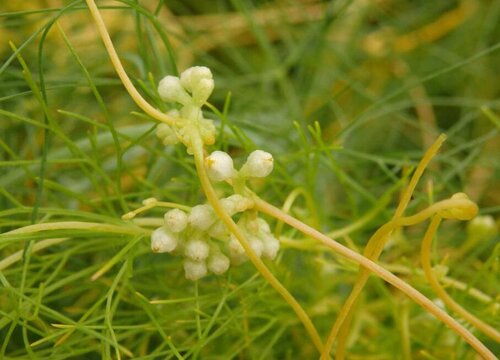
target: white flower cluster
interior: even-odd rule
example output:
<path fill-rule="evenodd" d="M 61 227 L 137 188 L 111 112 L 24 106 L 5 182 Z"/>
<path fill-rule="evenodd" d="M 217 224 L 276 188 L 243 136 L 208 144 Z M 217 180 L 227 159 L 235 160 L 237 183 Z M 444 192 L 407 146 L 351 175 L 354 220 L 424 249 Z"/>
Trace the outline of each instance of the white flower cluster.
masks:
<path fill-rule="evenodd" d="M 188 152 L 192 153 L 192 138 L 195 132 L 199 133 L 205 145 L 212 145 L 215 141 L 215 134 L 216 130 L 212 120 L 204 119 L 201 109 L 214 89 L 214 81 L 210 69 L 202 66 L 195 66 L 188 69 L 181 73 L 180 77 L 172 76 L 166 76 L 160 82 L 158 88 L 158 92 L 161 98 L 166 102 L 171 102 L 181 104 L 180 110 L 172 110 L 166 114 L 177 120 L 174 126 L 163 123 L 158 125 L 156 134 L 165 145 L 175 144 L 180 141 L 187 146 Z"/>
<path fill-rule="evenodd" d="M 184 269 L 186 278 L 192 280 L 198 280 L 209 273 L 222 274 L 228 270 L 230 263 L 239 264 L 246 260 L 245 252 L 237 240 L 231 236 L 222 222 L 218 220 L 213 209 L 209 204 L 194 206 L 189 213 L 176 209 L 169 210 L 164 216 L 164 225 L 153 232 L 151 238 L 151 249 L 156 253 L 173 252 L 184 257 Z M 253 201 L 240 195 L 236 194 L 220 200 L 224 209 L 230 216 L 241 213 L 238 225 L 247 236 L 253 249 L 257 255 L 270 259 L 274 259 L 279 249 L 279 241 L 273 236 L 267 223 L 262 219 L 245 212 L 253 208 Z"/>
<path fill-rule="evenodd" d="M 210 178 L 215 181 L 224 181 L 238 177 L 243 178 L 256 177 L 258 178 L 265 177 L 271 173 L 274 164 L 273 157 L 270 153 L 260 150 L 255 150 L 248 156 L 247 160 L 240 170 L 236 171 L 234 168 L 233 161 L 229 154 L 221 151 L 213 151 L 205 160 L 205 167 Z"/>

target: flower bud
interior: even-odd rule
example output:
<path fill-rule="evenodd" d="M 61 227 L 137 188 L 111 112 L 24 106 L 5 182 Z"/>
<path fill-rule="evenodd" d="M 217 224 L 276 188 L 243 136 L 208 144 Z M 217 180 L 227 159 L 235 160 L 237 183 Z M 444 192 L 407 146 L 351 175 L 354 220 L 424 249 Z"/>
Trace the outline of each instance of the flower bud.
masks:
<path fill-rule="evenodd" d="M 158 125 L 156 129 L 156 133 L 157 137 L 161 140 L 164 145 L 174 145 L 178 143 L 179 141 L 177 136 L 175 132 L 172 127 L 171 128 L 168 124 L 162 123 Z"/>
<path fill-rule="evenodd" d="M 190 224 L 194 227 L 204 231 L 208 229 L 212 224 L 214 224 L 217 219 L 215 214 L 213 210 L 210 206 L 205 204 L 206 205 L 197 205 L 192 208 L 188 218 Z"/>
<path fill-rule="evenodd" d="M 193 260 L 198 261 L 204 260 L 208 257 L 209 253 L 209 246 L 207 242 L 203 240 L 199 239 L 194 239 L 187 242 L 185 246 L 184 252 L 187 257 Z"/>
<path fill-rule="evenodd" d="M 265 235 L 267 236 L 263 236 L 262 240 L 263 246 L 263 251 L 262 253 L 263 257 L 273 260 L 276 256 L 278 252 L 280 247 L 280 243 L 278 239 L 271 235 Z"/>
<path fill-rule="evenodd" d="M 220 221 L 216 221 L 208 230 L 208 232 L 209 236 L 215 238 L 219 239 L 226 240 L 229 238 L 229 233 L 226 227 L 226 225 Z"/>
<path fill-rule="evenodd" d="M 252 236 L 252 237 L 249 238 L 249 242 L 250 246 L 255 253 L 257 257 L 261 258 L 264 249 L 264 245 L 262 241 L 257 237 Z"/>
<path fill-rule="evenodd" d="M 154 230 L 151 236 L 151 248 L 153 252 L 159 253 L 170 252 L 174 250 L 177 246 L 177 240 L 176 236 L 163 227 Z"/>
<path fill-rule="evenodd" d="M 498 230 L 494 218 L 490 215 L 486 215 L 482 216 L 478 216 L 473 219 L 468 223 L 467 228 L 467 232 L 472 236 L 479 239 L 488 239 L 493 237 L 497 234 Z"/>
<path fill-rule="evenodd" d="M 214 88 L 214 83 L 212 74 L 209 68 L 202 66 L 196 66 L 187 69 L 181 73 L 180 77 L 180 81 L 183 87 L 191 93 L 194 103 L 198 106 L 202 106 L 206 102 L 208 98 L 211 94 Z"/>
<path fill-rule="evenodd" d="M 273 169 L 273 158 L 271 154 L 267 152 L 260 150 L 254 150 L 248 157 L 246 162 L 241 169 L 240 172 L 243 176 L 250 177 L 264 177 L 270 174 Z"/>
<path fill-rule="evenodd" d="M 179 209 L 173 209 L 164 214 L 164 218 L 166 227 L 171 231 L 175 233 L 178 233 L 182 231 L 186 228 L 188 220 L 187 214 L 183 211 Z"/>
<path fill-rule="evenodd" d="M 185 258 L 183 266 L 184 264 L 185 277 L 190 280 L 195 281 L 203 277 L 207 274 L 207 268 L 205 262 L 200 262 L 187 259 L 186 260 Z"/>
<path fill-rule="evenodd" d="M 230 263 L 229 258 L 224 255 L 219 251 L 209 257 L 207 264 L 208 269 L 213 273 L 219 275 L 225 273 L 228 269 L 230 265 Z"/>
<path fill-rule="evenodd" d="M 185 105 L 191 103 L 191 98 L 182 86 L 180 81 L 178 77 L 168 75 L 161 80 L 158 87 L 158 92 L 162 100 L 168 102 L 176 102 Z"/>
<path fill-rule="evenodd" d="M 226 198 L 221 199 L 221 204 L 225 211 L 231 216 L 237 213 L 246 211 L 253 206 L 253 202 L 251 199 L 243 197 L 243 196 L 238 194 L 234 194 Z"/>
<path fill-rule="evenodd" d="M 237 238 L 232 234 L 231 234 L 229 242 L 229 249 L 231 254 L 234 255 L 245 255 L 245 251 L 244 249 Z"/>
<path fill-rule="evenodd" d="M 213 151 L 205 160 L 205 166 L 207 170 L 209 176 L 212 180 L 217 181 L 223 181 L 228 179 L 232 177 L 235 173 L 233 162 L 232 158 L 226 153 L 221 151 Z"/>

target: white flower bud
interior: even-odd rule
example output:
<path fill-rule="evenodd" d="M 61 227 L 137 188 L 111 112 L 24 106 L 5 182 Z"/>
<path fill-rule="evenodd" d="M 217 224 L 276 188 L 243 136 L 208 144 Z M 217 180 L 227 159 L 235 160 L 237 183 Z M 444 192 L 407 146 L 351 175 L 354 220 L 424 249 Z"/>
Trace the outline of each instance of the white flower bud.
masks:
<path fill-rule="evenodd" d="M 252 249 L 259 258 L 261 257 L 264 249 L 264 245 L 262 241 L 258 238 L 253 236 L 249 238 L 249 243 Z"/>
<path fill-rule="evenodd" d="M 200 106 L 205 103 L 212 92 L 214 88 L 214 83 L 212 74 L 209 68 L 202 66 L 196 66 L 187 69 L 181 73 L 180 78 L 181 85 L 192 94 L 193 100 L 196 105 Z"/>
<path fill-rule="evenodd" d="M 262 238 L 263 248 L 263 252 L 262 253 L 263 257 L 273 260 L 276 256 L 278 252 L 280 247 L 280 243 L 278 239 L 271 235 L 267 235 L 263 237 Z"/>
<path fill-rule="evenodd" d="M 191 98 L 182 86 L 180 81 L 178 77 L 168 75 L 161 80 L 158 87 L 158 92 L 162 100 L 168 102 L 176 102 L 185 105 L 191 103 Z"/>
<path fill-rule="evenodd" d="M 247 210 L 253 206 L 253 202 L 251 199 L 243 197 L 243 196 L 238 194 L 234 194 L 226 198 L 221 199 L 222 206 L 227 213 L 231 216 L 237 213 L 242 212 Z"/>
<path fill-rule="evenodd" d="M 229 233 L 225 225 L 220 221 L 216 221 L 208 230 L 208 232 L 209 236 L 214 238 L 221 239 L 225 240 L 229 238 Z"/>
<path fill-rule="evenodd" d="M 231 255 L 245 255 L 245 251 L 244 249 L 237 238 L 232 234 L 231 234 L 229 242 L 229 248 Z"/>
<path fill-rule="evenodd" d="M 207 242 L 203 240 L 199 239 L 194 239 L 187 242 L 185 246 L 184 252 L 186 256 L 193 260 L 198 261 L 204 260 L 208 257 L 209 253 L 209 246 Z"/>
<path fill-rule="evenodd" d="M 162 123 L 158 125 L 156 129 L 156 133 L 157 137 L 161 140 L 164 145 L 174 145 L 178 143 L 179 141 L 177 136 L 175 132 L 168 124 Z"/>
<path fill-rule="evenodd" d="M 214 224 L 217 219 L 215 214 L 211 206 L 207 205 L 197 205 L 192 208 L 188 218 L 190 224 L 194 227 L 204 231 L 208 229 L 212 224 Z"/>
<path fill-rule="evenodd" d="M 195 281 L 203 277 L 207 274 L 207 268 L 205 262 L 200 262 L 187 259 L 186 260 L 185 258 L 183 266 L 184 264 L 185 277 L 190 280 Z"/>
<path fill-rule="evenodd" d="M 261 218 L 258 218 L 254 221 L 256 221 L 258 229 L 258 231 L 264 234 L 271 234 L 271 231 L 269 225 L 265 220 Z"/>
<path fill-rule="evenodd" d="M 273 169 L 273 158 L 271 154 L 267 152 L 260 150 L 254 150 L 248 157 L 246 162 L 240 170 L 240 174 L 247 177 L 264 177 L 270 174 Z"/>
<path fill-rule="evenodd" d="M 151 238 L 151 248 L 153 252 L 159 253 L 170 252 L 174 250 L 177 246 L 177 239 L 175 235 L 171 233 L 166 229 L 161 227 L 152 232 Z"/>
<path fill-rule="evenodd" d="M 232 158 L 226 153 L 221 151 L 213 151 L 205 160 L 205 166 L 207 170 L 209 176 L 212 180 L 217 181 L 223 181 L 228 179 L 232 177 L 235 173 L 233 162 Z"/>
<path fill-rule="evenodd" d="M 187 214 L 183 211 L 179 209 L 173 209 L 164 214 L 164 218 L 166 227 L 171 231 L 175 233 L 178 233 L 182 231 L 186 228 L 188 220 Z"/>
<path fill-rule="evenodd" d="M 225 273 L 228 269 L 230 265 L 230 263 L 229 258 L 224 255 L 220 252 L 216 252 L 216 253 L 210 256 L 207 262 L 207 266 L 210 271 L 215 274 L 219 275 Z"/>

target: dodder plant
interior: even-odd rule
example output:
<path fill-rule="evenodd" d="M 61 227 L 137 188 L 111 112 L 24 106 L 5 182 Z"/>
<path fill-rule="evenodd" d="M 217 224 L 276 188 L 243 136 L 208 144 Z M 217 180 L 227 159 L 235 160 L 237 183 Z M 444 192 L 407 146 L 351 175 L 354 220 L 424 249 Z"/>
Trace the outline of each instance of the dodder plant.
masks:
<path fill-rule="evenodd" d="M 225 273 L 231 265 L 237 265 L 249 260 L 270 285 L 283 297 L 303 324 L 322 359 L 330 358 L 333 345 L 337 339 L 336 358 L 343 359 L 354 306 L 369 276 L 373 273 L 400 290 L 457 333 L 484 358 L 495 359 L 494 354 L 460 323 L 407 283 L 376 263 L 391 234 L 399 228 L 415 225 L 432 219 L 422 245 L 422 264 L 426 278 L 439 297 L 462 318 L 496 341 L 500 341 L 499 333 L 455 303 L 440 285 L 430 264 L 431 241 L 442 219 L 469 220 L 477 216 L 477 206 L 462 193 L 454 194 L 448 199 L 436 202 L 414 215 L 404 215 L 418 181 L 445 139 L 443 135 L 428 149 L 403 193 L 393 218 L 376 231 L 362 254 L 357 253 L 263 200 L 247 186 L 249 177 L 264 178 L 273 170 L 273 156 L 266 151 L 257 150 L 249 154 L 245 163 L 237 170 L 230 155 L 222 151 L 210 149 L 216 142 L 217 130 L 212 121 L 204 117 L 202 110 L 215 86 L 211 71 L 205 67 L 192 67 L 182 72 L 179 77 L 168 75 L 159 82 L 158 93 L 163 101 L 177 104 L 177 108 L 166 113 L 159 111 L 142 97 L 128 77 L 114 48 L 98 9 L 93 0 L 86 0 L 115 69 L 131 97 L 144 112 L 160 123 L 157 128 L 157 136 L 166 147 L 181 142 L 193 156 L 196 171 L 207 202 L 193 206 L 165 202 L 152 198 L 145 199 L 142 207 L 122 216 L 129 226 L 125 228 L 114 225 L 98 225 L 111 231 L 135 234 L 145 233 L 142 229 L 131 222 L 136 215 L 156 207 L 166 207 L 162 226 L 151 233 L 151 250 L 158 253 L 168 253 L 183 257 L 185 278 L 195 281 L 201 279 L 210 272 L 217 275 Z M 263 214 L 285 223 L 359 265 L 360 269 L 352 290 L 335 321 L 325 344 L 309 316 L 296 299 L 269 269 L 263 259 L 273 260 L 279 251 L 280 243 L 262 216 Z M 48 223 L 24 227 L 2 235 L 11 236 L 47 230 L 92 228 L 95 224 L 75 223 Z M 95 280 L 116 263 L 112 260 L 91 277 Z M 212 182 L 226 183 L 220 188 L 226 194 L 221 199 Z M 115 346 L 118 359 L 121 353 L 131 354 L 125 347 Z M 63 241 L 57 240 L 38 244 L 38 249 Z M 2 266 L 7 266 L 16 259 L 8 259 Z"/>

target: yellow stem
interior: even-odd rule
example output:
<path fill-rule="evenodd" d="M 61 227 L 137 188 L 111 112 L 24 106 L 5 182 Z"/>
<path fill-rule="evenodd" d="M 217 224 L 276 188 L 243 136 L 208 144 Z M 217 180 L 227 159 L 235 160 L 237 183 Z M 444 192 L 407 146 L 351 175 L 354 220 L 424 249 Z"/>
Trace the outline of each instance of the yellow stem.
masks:
<path fill-rule="evenodd" d="M 329 334 L 322 356 L 325 358 L 330 352 L 338 332 L 342 328 L 342 337 L 339 341 L 345 342 L 348 334 L 348 324 L 343 324 L 345 318 L 349 317 L 349 313 L 351 312 L 356 300 L 363 289 L 370 274 L 366 269 L 360 269 L 360 271 L 350 295 L 344 304 Z M 410 180 L 408 185 L 403 193 L 397 208 L 391 221 L 396 221 L 401 218 L 410 200 L 418 182 L 422 175 L 425 169 L 436 154 L 446 139 L 445 134 L 441 134 L 438 138 L 425 153 Z M 377 232 L 369 241 L 363 253 L 371 260 L 377 260 L 389 238 L 390 234 L 396 225 L 389 222 L 380 229 L 387 227 L 389 230 L 377 235 Z M 336 354 L 336 360 L 342 360 L 344 357 L 345 345 L 341 343 L 340 350 Z"/>
<path fill-rule="evenodd" d="M 470 313 L 453 300 L 443 288 L 436 277 L 432 269 L 431 260 L 431 246 L 433 238 L 441 221 L 441 217 L 439 215 L 435 215 L 432 220 L 424 237 L 421 249 L 421 263 L 426 278 L 434 291 L 445 304 L 449 308 L 485 334 L 497 342 L 500 342 L 500 333 L 495 329 L 482 321 Z"/>
<path fill-rule="evenodd" d="M 65 222 L 59 222 L 35 224 L 16 229 L 2 234 L 0 234 L 0 238 L 12 235 L 35 233 L 40 231 L 63 230 L 88 230 L 100 232 L 135 235 L 142 234 L 148 234 L 149 231 L 138 227 L 97 223 L 73 221 L 69 221 Z"/>
<path fill-rule="evenodd" d="M 204 192 L 209 202 L 219 218 L 225 225 L 228 229 L 238 240 L 244 249 L 248 257 L 260 273 L 269 283 L 284 299 L 293 309 L 303 324 L 319 352 L 323 350 L 323 344 L 317 331 L 310 318 L 301 306 L 285 287 L 279 281 L 271 272 L 262 261 L 255 253 L 251 247 L 245 236 L 230 216 L 226 213 L 221 204 L 214 189 L 211 184 L 205 169 L 203 149 L 201 140 L 198 136 L 193 142 L 195 165 Z"/>
<path fill-rule="evenodd" d="M 87 4 L 96 24 L 97 29 L 101 37 L 112 63 L 121 81 L 129 94 L 136 104 L 147 114 L 157 120 L 170 125 L 175 125 L 175 119 L 167 115 L 150 105 L 139 93 L 126 73 L 114 47 L 101 15 L 96 5 L 94 0 L 86 0 Z"/>
<path fill-rule="evenodd" d="M 286 214 L 279 209 L 261 199 L 254 195 L 255 209 L 284 222 L 302 232 L 304 235 L 309 236 L 319 241 L 339 254 L 359 264 L 364 268 L 372 272 L 392 285 L 400 290 L 417 303 L 453 330 L 475 349 L 480 355 L 486 359 L 496 359 L 493 353 L 471 333 L 454 319 L 416 289 L 379 265 L 374 262 L 342 245 L 313 228 L 303 223 L 299 220 Z M 328 359 L 328 352 L 326 356 L 322 356 L 322 359 Z"/>

